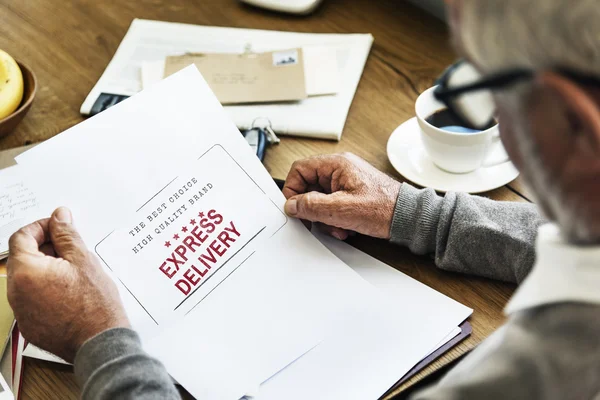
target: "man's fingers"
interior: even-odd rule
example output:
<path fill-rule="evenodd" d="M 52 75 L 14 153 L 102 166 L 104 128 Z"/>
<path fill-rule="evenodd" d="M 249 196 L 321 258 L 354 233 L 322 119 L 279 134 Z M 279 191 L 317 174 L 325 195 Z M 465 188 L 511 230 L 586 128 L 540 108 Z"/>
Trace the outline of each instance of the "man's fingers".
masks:
<path fill-rule="evenodd" d="M 288 199 L 285 205 L 285 211 L 289 216 L 314 222 L 321 222 L 333 226 L 341 227 L 344 222 L 340 217 L 339 212 L 343 207 L 344 197 L 348 195 L 342 192 L 338 192 L 331 194 L 326 194 L 318 192 L 310 192 L 292 197 Z"/>
<path fill-rule="evenodd" d="M 43 268 L 48 265 L 44 262 L 45 254 L 41 249 L 48 244 L 49 240 L 49 226 L 48 228 L 49 219 L 44 219 L 35 222 L 24 227 L 11 236 L 9 243 L 9 256 L 7 264 L 7 273 L 9 277 L 9 288 L 11 288 L 12 278 L 16 270 L 24 266 L 31 266 Z"/>
<path fill-rule="evenodd" d="M 294 163 L 287 177 L 282 191 L 285 197 L 289 198 L 296 195 L 304 193 L 308 190 L 311 185 L 314 185 L 315 181 L 313 174 L 307 174 L 307 171 L 311 170 L 309 160 L 303 160 Z"/>
<path fill-rule="evenodd" d="M 335 238 L 343 241 L 347 239 L 351 235 L 350 231 L 338 227 L 332 226 L 325 224 L 319 223 L 318 225 L 318 229 L 326 234 Z"/>
<path fill-rule="evenodd" d="M 56 253 L 54 248 L 52 244 L 50 243 L 44 243 L 44 244 L 40 246 L 39 251 L 45 255 L 48 256 L 56 258 Z"/>
<path fill-rule="evenodd" d="M 52 215 L 49 222 L 49 231 L 51 240 L 57 256 L 61 257 L 68 261 L 72 262 L 76 265 L 82 265 L 83 258 L 87 257 L 87 248 L 78 232 L 74 227 L 70 210 L 64 207 L 59 207 Z"/>
<path fill-rule="evenodd" d="M 335 170 L 339 169 L 344 158 L 344 155 L 326 155 L 322 156 L 317 156 L 294 162 L 287 177 L 283 190 L 283 194 L 288 198 L 314 190 L 330 193 L 332 190 L 331 186 L 332 176 Z"/>
<path fill-rule="evenodd" d="M 48 227 L 49 219 L 44 219 L 32 223 L 22 228 L 11 236 L 9 243 L 9 254 L 13 256 L 18 255 L 19 253 L 38 254 L 40 246 L 49 241 L 49 229 Z"/>

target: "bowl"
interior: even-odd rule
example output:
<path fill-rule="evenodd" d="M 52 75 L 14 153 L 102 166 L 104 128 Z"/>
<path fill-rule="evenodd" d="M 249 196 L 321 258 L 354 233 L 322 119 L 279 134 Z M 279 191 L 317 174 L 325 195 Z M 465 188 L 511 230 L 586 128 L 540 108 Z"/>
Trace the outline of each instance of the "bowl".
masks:
<path fill-rule="evenodd" d="M 7 135 L 13 131 L 26 115 L 31 106 L 37 90 L 37 81 L 33 72 L 25 65 L 17 61 L 23 76 L 24 86 L 23 98 L 19 107 L 10 115 L 0 120 L 0 137 Z"/>

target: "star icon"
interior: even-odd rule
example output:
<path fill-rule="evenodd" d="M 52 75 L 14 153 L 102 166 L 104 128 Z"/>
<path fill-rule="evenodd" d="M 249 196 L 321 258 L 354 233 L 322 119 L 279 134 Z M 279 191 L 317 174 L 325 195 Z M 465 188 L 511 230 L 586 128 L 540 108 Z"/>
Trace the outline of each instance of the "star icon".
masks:
<path fill-rule="evenodd" d="M 166 241 L 164 245 L 166 248 L 167 246 L 167 248 L 171 246 L 171 245 L 170 241 Z"/>
<path fill-rule="evenodd" d="M 177 234 L 176 233 L 173 237 L 174 240 L 178 240 L 179 239 L 179 235 Z"/>
<path fill-rule="evenodd" d="M 201 212 L 197 215 L 201 218 L 205 217 L 204 216 L 204 213 L 202 212 Z"/>
<path fill-rule="evenodd" d="M 196 224 L 196 220 L 195 219 L 191 219 L 190 222 L 191 225 L 195 225 Z"/>
<path fill-rule="evenodd" d="M 181 231 L 185 233 L 186 231 L 187 233 L 188 229 L 185 225 L 184 227 L 182 227 Z"/>

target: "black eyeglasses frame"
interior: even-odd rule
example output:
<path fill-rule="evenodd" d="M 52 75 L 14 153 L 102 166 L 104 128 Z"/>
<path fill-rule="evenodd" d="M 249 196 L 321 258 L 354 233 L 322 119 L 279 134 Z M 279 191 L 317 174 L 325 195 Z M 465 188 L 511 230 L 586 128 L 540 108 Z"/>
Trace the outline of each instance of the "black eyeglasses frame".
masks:
<path fill-rule="evenodd" d="M 454 105 L 453 99 L 464 94 L 481 90 L 488 90 L 495 91 L 508 88 L 521 82 L 534 79 L 536 75 L 536 71 L 531 69 L 523 68 L 517 68 L 491 75 L 473 83 L 461 86 L 451 88 L 449 85 L 450 76 L 462 65 L 468 61 L 462 60 L 447 68 L 437 81 L 437 86 L 434 92 L 435 98 L 444 104 L 452 115 L 462 124 L 467 128 L 476 129 L 482 129 L 486 127 L 476 126 L 465 118 L 456 109 Z M 568 68 L 557 67 L 553 70 L 558 73 L 583 86 L 593 86 L 600 87 L 600 79 L 592 76 L 583 74 Z M 494 122 L 491 120 L 484 126 L 489 126 Z"/>

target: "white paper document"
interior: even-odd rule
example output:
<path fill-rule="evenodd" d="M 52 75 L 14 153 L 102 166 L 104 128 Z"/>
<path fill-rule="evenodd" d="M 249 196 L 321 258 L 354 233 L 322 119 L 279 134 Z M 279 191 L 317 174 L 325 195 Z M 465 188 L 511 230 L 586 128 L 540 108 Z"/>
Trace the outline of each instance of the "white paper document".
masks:
<path fill-rule="evenodd" d="M 55 355 L 40 348 L 28 343 L 24 349 L 22 354 L 25 357 L 33 358 L 51 362 L 62 364 L 69 365 L 66 361 Z"/>
<path fill-rule="evenodd" d="M 251 257 L 260 244 L 273 235 L 287 223 L 287 217 L 228 153 L 221 145 L 215 145 L 195 161 L 181 174 L 155 194 L 136 211 L 134 219 L 124 228 L 115 230 L 96 246 L 96 251 L 108 267 L 116 273 L 124 284 L 136 297 L 150 317 L 158 324 L 163 324 L 188 314 L 225 279 Z M 169 285 L 170 290 L 162 290 L 161 296 L 156 296 L 156 289 Z M 241 208 L 239 199 L 240 192 L 244 194 L 245 200 Z M 148 273 L 148 265 L 156 264 L 153 273 Z"/>
<path fill-rule="evenodd" d="M 331 251 L 382 293 L 386 303 L 391 306 L 387 311 L 402 316 L 404 328 L 401 332 L 389 332 L 382 328 L 386 323 L 385 316 L 367 313 L 358 317 L 353 321 L 347 321 L 341 334 L 337 333 L 262 385 L 257 400 L 272 399 L 375 399 L 380 397 L 417 363 L 457 334 L 457 325 L 461 323 L 472 313 L 470 309 L 347 244 L 322 234 L 315 232 L 316 237 Z M 426 343 L 432 343 L 428 351 L 422 346 Z M 433 338 L 438 337 L 437 343 Z"/>
<path fill-rule="evenodd" d="M 159 75 L 156 71 L 144 72 L 141 67 L 146 63 L 161 62 L 168 56 L 189 53 L 243 53 L 249 46 L 255 53 L 301 47 L 308 50 L 308 58 L 317 62 L 331 59 L 329 55 L 325 56 L 323 52 L 333 52 L 337 61 L 336 66 L 328 62 L 323 65 L 321 71 L 312 67 L 308 69 L 306 78 L 312 84 L 306 88 L 317 94 L 336 90 L 334 95 L 310 97 L 305 100 L 297 102 L 250 105 L 233 105 L 225 107 L 230 117 L 240 129 L 249 129 L 255 119 L 261 117 L 269 119 L 276 133 L 339 140 L 357 87 L 374 38 L 368 34 L 313 34 L 202 26 L 135 19 L 107 68 L 82 105 L 81 113 L 87 116 L 102 93 L 130 96 L 142 90 L 142 72 L 145 79 L 155 80 Z M 333 68 L 338 68 L 338 79 L 327 79 Z"/>
<path fill-rule="evenodd" d="M 18 166 L 13 166 L 0 171 L 0 258 L 8 253 L 8 242 L 11 235 L 23 226 L 32 221 L 37 212 L 38 206 L 38 199 L 36 195 L 28 185 L 24 179 L 21 170 Z"/>
<path fill-rule="evenodd" d="M 337 46 L 333 47 L 321 46 L 304 46 L 303 53 L 305 68 L 305 74 L 307 94 L 310 96 L 319 96 L 337 94 L 340 89 L 340 68 L 338 67 L 337 50 Z"/>
<path fill-rule="evenodd" d="M 378 398 L 415 364 L 414 360 L 421 354 L 419 361 L 429 355 L 461 332 L 455 325 L 461 323 L 471 314 L 472 310 L 435 291 L 343 242 L 338 241 L 315 231 L 317 238 L 337 256 L 343 256 L 347 264 L 364 279 L 385 294 L 394 313 L 401 313 L 408 303 L 413 310 L 403 320 L 406 325 L 411 325 L 415 329 L 405 329 L 400 336 L 390 337 L 389 341 L 381 340 L 381 334 L 377 329 L 376 321 L 357 319 L 357 325 L 374 324 L 375 329 L 367 333 L 364 328 L 354 337 L 355 343 L 348 343 L 348 330 L 343 331 L 346 338 L 341 343 L 354 350 L 333 356 L 323 353 L 328 344 L 322 343 L 320 349 L 305 359 L 300 358 L 293 363 L 289 371 L 284 370 L 265 382 L 255 393 L 256 399 L 299 397 L 304 396 L 316 399 L 321 398 Z M 405 350 L 420 342 L 428 342 L 432 332 L 436 335 L 441 335 L 445 330 L 450 332 L 427 352 L 417 351 L 413 357 L 409 356 Z M 58 358 L 32 345 L 25 347 L 24 356 L 65 363 Z M 384 363 L 372 353 L 365 353 L 362 349 L 368 349 L 371 343 L 376 343 L 377 347 L 385 349 L 391 356 L 388 363 Z M 360 379 L 354 381 L 344 367 L 348 362 L 365 371 Z M 306 365 L 306 370 L 296 373 L 296 364 Z M 356 354 L 363 354 L 363 361 Z M 298 395 L 289 394 L 298 391 Z"/>
<path fill-rule="evenodd" d="M 16 159 L 19 165 L 27 171 L 35 190 L 44 201 L 41 206 L 48 215 L 57 206 L 64 205 L 72 209 L 76 224 L 87 245 L 107 260 L 106 269 L 117 282 L 133 327 L 140 333 L 147 350 L 161 360 L 175 379 L 198 398 L 235 399 L 258 388 L 261 383 L 340 329 L 350 320 L 372 309 L 374 318 L 388 313 L 374 288 L 321 245 L 296 219 L 285 222 L 281 212 L 285 198 L 224 111 L 197 70 L 193 65 L 135 96 L 41 144 Z M 194 225 L 189 215 L 179 229 L 187 226 L 190 236 L 175 238 L 174 226 L 155 225 L 154 215 L 180 208 L 183 199 L 194 213 L 214 217 L 215 231 L 202 233 L 193 227 L 200 225 L 201 215 Z M 129 265 L 133 273 L 124 268 L 127 262 L 116 258 L 120 255 L 131 257 L 138 242 L 130 233 L 137 224 L 142 236 L 153 235 L 153 240 L 138 255 L 157 253 L 159 257 L 141 266 Z M 198 291 L 188 293 L 193 309 L 183 316 L 172 309 L 177 295 L 186 298 L 174 284 L 182 278 Z M 162 264 L 182 243 L 188 259 L 170 279 L 164 273 L 172 271 Z M 202 281 L 201 252 L 211 258 L 223 252 L 218 262 L 211 264 L 210 279 Z M 194 177 L 205 193 L 202 197 L 184 189 Z M 402 331 L 401 319 L 386 318 L 387 331 Z M 122 238 L 121 243 L 102 244 L 112 233 Z M 185 192 L 171 204 L 171 199 L 181 189 Z M 149 229 L 159 229 L 161 233 L 144 231 L 141 222 Z M 264 236 L 249 240 L 264 227 Z M 423 344 L 426 352 L 437 340 L 437 336 L 432 343 Z M 216 227 L 216 212 L 224 219 Z M 221 235 L 227 226 L 231 228 L 227 237 Z M 149 292 L 162 302 L 149 299 Z M 167 266 L 176 270 L 175 262 Z"/>
<path fill-rule="evenodd" d="M 40 209 L 48 215 L 59 205 L 72 209 L 75 224 L 87 245 L 97 253 L 118 286 L 132 325 L 140 334 L 146 350 L 163 362 L 172 376 L 198 399 L 237 399 L 249 393 L 268 398 L 377 398 L 423 357 L 470 313 L 468 309 L 340 242 L 325 242 L 336 256 L 298 222 L 283 215 L 284 197 L 193 65 L 17 157 L 17 161 L 41 200 Z"/>

